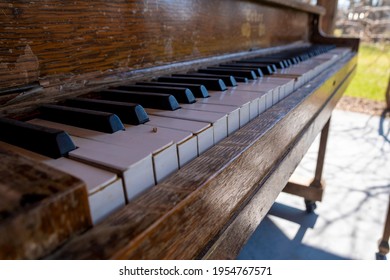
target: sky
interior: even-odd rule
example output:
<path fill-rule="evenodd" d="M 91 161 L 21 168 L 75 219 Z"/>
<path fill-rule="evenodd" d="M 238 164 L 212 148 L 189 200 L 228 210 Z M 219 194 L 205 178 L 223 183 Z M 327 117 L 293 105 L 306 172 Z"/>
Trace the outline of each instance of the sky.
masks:
<path fill-rule="evenodd" d="M 349 4 L 349 0 L 339 0 L 338 3 L 339 8 L 347 8 Z"/>

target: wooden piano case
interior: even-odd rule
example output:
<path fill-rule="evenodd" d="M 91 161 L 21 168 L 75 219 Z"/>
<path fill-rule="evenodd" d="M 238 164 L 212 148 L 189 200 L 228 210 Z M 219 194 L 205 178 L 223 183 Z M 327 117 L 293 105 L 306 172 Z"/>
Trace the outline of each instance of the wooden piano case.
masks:
<path fill-rule="evenodd" d="M 33 258 L 100 259 L 232 259 L 262 220 L 314 139 L 327 123 L 336 104 L 354 74 L 359 40 L 327 37 L 319 31 L 319 18 L 325 12 L 322 8 L 291 1 L 274 0 L 164 1 L 82 1 L 72 2 L 51 0 L 46 2 L 14 1 L 0 1 L 0 9 L 4 15 L 0 19 L 0 115 L 23 119 L 34 113 L 36 106 L 115 85 L 151 79 L 162 74 L 181 72 L 235 59 L 271 53 L 310 43 L 333 44 L 337 46 L 351 48 L 353 52 L 295 92 L 156 186 L 98 225 L 81 234 L 76 233 L 57 250 L 48 255 L 37 255 Z"/>

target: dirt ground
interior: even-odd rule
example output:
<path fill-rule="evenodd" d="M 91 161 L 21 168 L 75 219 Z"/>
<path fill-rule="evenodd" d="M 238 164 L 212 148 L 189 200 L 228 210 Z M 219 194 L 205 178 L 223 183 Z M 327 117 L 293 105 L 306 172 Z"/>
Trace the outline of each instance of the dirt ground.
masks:
<path fill-rule="evenodd" d="M 385 112 L 385 108 L 386 106 L 385 102 L 376 101 L 367 99 L 351 97 L 347 96 L 343 96 L 339 102 L 336 108 L 341 110 L 355 112 L 362 113 L 370 115 L 375 115 L 377 116 L 386 115 L 387 118 L 390 118 L 390 113 L 389 111 Z"/>

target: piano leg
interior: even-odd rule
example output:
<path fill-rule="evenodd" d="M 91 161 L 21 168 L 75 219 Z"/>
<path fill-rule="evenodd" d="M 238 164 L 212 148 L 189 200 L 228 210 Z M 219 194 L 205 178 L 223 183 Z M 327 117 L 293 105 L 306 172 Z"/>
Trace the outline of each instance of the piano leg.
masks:
<path fill-rule="evenodd" d="M 389 253 L 389 248 L 390 228 L 390 196 L 389 198 L 389 202 L 386 220 L 385 223 L 383 235 L 380 241 L 379 246 L 379 252 L 378 257 L 381 259 L 385 259 L 385 255 Z"/>
<path fill-rule="evenodd" d="M 284 192 L 292 194 L 303 197 L 305 200 L 305 204 L 307 213 L 313 213 L 316 208 L 316 201 L 322 201 L 322 198 L 325 186 L 325 182 L 322 180 L 322 176 L 326 149 L 329 131 L 330 121 L 331 117 L 329 119 L 321 131 L 321 135 L 316 167 L 314 179 L 312 181 L 308 186 L 301 184 L 293 182 L 288 182 L 286 186 L 283 190 Z"/>

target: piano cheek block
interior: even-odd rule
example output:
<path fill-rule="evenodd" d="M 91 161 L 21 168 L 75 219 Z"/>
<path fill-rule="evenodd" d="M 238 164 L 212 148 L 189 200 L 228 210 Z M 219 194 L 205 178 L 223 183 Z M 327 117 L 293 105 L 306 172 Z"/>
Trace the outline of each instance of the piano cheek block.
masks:
<path fill-rule="evenodd" d="M 0 190 L 2 202 L 0 216 L 0 259 L 34 259 L 42 257 L 61 245 L 69 238 L 91 227 L 91 221 L 89 210 L 87 194 L 84 183 L 74 177 L 27 158 L 0 151 L 0 158 L 1 162 L 0 169 Z"/>

